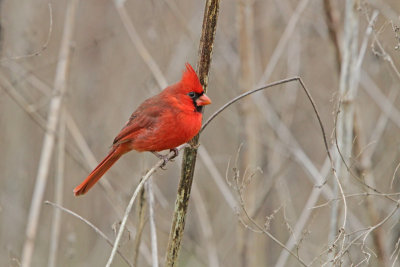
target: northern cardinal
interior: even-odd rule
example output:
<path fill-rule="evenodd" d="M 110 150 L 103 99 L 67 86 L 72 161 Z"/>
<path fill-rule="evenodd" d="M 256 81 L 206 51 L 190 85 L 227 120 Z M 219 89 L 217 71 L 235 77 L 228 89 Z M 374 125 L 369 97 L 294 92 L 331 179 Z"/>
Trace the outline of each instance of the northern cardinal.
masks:
<path fill-rule="evenodd" d="M 133 113 L 123 128 L 113 141 L 112 147 L 109 153 L 81 184 L 74 189 L 75 196 L 85 194 L 106 172 L 122 155 L 132 150 L 153 152 L 161 158 L 163 157 L 156 152 L 168 149 L 173 150 L 178 146 L 189 141 L 199 132 L 202 122 L 202 106 L 210 104 L 211 100 L 205 95 L 197 74 L 187 62 L 186 68 L 179 82 L 166 88 L 160 93 L 144 101 Z"/>

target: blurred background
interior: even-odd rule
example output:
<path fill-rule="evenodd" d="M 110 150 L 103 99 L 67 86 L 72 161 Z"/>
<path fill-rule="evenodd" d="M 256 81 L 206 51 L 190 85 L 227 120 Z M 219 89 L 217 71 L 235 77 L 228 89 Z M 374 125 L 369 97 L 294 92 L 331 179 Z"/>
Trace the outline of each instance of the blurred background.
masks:
<path fill-rule="evenodd" d="M 180 266 L 302 266 L 298 259 L 313 266 L 329 265 L 398 266 L 400 219 L 397 201 L 399 192 L 400 128 L 400 2 L 396 0 L 356 1 L 348 24 L 345 20 L 345 1 L 323 0 L 239 0 L 221 1 L 207 94 L 214 102 L 205 109 L 205 119 L 232 98 L 245 91 L 285 78 L 300 76 L 314 99 L 322 121 L 340 184 L 331 170 L 318 121 L 306 95 L 297 82 L 280 85 L 258 93 L 237 103 L 218 116 L 202 134 L 192 193 L 180 257 Z M 74 0 L 44 1 L 0 0 L 0 266 L 20 266 L 24 247 L 32 248 L 30 266 L 103 266 L 108 258 L 112 247 L 83 221 L 42 202 L 49 200 L 75 212 L 94 224 L 113 241 L 124 210 L 140 178 L 157 160 L 152 154 L 132 152 L 120 159 L 97 186 L 83 197 L 74 197 L 72 190 L 108 152 L 114 138 L 139 103 L 180 79 L 186 61 L 196 66 L 205 1 L 142 1 Z M 163 266 L 179 179 L 181 156 L 153 176 L 154 207 L 159 259 Z M 147 191 L 140 206 L 137 200 L 119 249 L 130 262 L 137 262 L 137 266 L 152 266 Z M 29 215 L 38 174 L 50 104 L 63 95 L 54 129 L 47 132 L 55 137 L 48 164 L 48 174 L 40 181 L 44 196 L 38 193 L 40 212 L 34 221 Z M 36 221 L 38 227 L 33 227 L 34 241 L 26 238 L 27 225 Z M 342 163 L 335 147 L 335 135 L 342 149 L 346 166 Z M 118 254 L 113 266 L 128 266 Z M 341 133 L 347 131 L 351 142 L 341 141 Z M 356 69 L 344 74 L 349 61 Z M 334 131 L 337 118 L 342 128 Z M 288 254 L 282 245 L 293 252 L 294 256 Z M 64 57 L 60 51 L 70 51 Z M 65 29 L 73 29 L 68 36 Z M 338 103 L 343 109 L 338 113 Z"/>

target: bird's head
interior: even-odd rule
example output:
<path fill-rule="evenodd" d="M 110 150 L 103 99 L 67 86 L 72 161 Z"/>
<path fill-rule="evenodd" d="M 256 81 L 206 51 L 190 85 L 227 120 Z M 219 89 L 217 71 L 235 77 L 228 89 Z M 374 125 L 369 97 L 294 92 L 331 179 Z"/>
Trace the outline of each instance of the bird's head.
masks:
<path fill-rule="evenodd" d="M 204 92 L 203 88 L 195 71 L 189 63 L 186 63 L 186 69 L 183 74 L 180 84 L 180 93 L 183 94 L 182 97 L 184 102 L 192 102 L 197 112 L 201 112 L 203 106 L 211 104 L 211 100 Z"/>

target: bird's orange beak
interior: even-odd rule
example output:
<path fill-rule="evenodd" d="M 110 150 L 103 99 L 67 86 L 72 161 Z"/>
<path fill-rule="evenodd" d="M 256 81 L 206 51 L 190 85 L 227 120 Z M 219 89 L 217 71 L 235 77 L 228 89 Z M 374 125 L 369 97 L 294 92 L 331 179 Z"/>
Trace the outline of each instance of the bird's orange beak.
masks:
<path fill-rule="evenodd" d="M 196 101 L 197 106 L 202 106 L 206 105 L 211 104 L 211 100 L 210 99 L 207 95 L 204 94 L 200 96 Z"/>

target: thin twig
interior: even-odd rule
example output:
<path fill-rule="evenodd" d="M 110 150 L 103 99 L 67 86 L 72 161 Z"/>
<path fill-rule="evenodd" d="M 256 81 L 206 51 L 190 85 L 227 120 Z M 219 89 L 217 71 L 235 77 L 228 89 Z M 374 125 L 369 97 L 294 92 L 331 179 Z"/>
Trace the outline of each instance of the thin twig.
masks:
<path fill-rule="evenodd" d="M 319 124 L 323 138 L 324 143 L 326 152 L 330 160 L 332 161 L 332 158 L 329 149 L 323 124 L 318 111 L 315 103 L 311 95 L 300 77 L 293 77 L 271 83 L 259 88 L 248 91 L 236 97 L 229 101 L 220 108 L 209 117 L 203 125 L 200 131 L 200 134 L 204 129 L 216 116 L 227 108 L 234 103 L 243 98 L 256 92 L 270 88 L 279 85 L 286 83 L 295 81 L 299 82 L 303 90 L 306 94 L 313 108 Z"/>
<path fill-rule="evenodd" d="M 50 2 L 48 3 L 49 13 L 49 28 L 46 40 L 45 42 L 39 50 L 29 54 L 18 56 L 10 57 L 6 57 L 0 60 L 0 63 L 3 63 L 5 61 L 17 60 L 22 59 L 38 56 L 42 54 L 47 48 L 51 38 L 53 27 L 53 15 L 52 6 Z"/>
<path fill-rule="evenodd" d="M 300 264 L 304 266 L 308 266 L 300 257 L 290 250 L 280 241 L 268 231 L 259 225 L 257 223 L 253 218 L 251 218 L 245 209 L 243 209 L 246 217 L 259 231 L 265 234 L 269 237 L 281 247 L 284 249 L 296 259 L 297 259 Z"/>
<path fill-rule="evenodd" d="M 137 205 L 137 216 L 138 220 L 136 229 L 137 229 L 134 242 L 133 249 L 133 264 L 134 266 L 138 266 L 138 261 L 139 251 L 141 243 L 142 235 L 144 228 L 146 220 L 146 211 L 145 213 L 147 205 L 146 196 L 144 188 L 141 189 Z"/>
<path fill-rule="evenodd" d="M 313 207 L 318 200 L 321 192 L 321 188 L 317 187 L 313 187 L 308 199 L 305 204 L 300 216 L 297 220 L 293 231 L 293 235 L 290 236 L 285 245 L 286 248 L 290 250 L 295 246 L 298 241 L 295 237 L 300 236 L 303 230 L 312 211 L 311 207 Z M 284 267 L 289 256 L 289 254 L 286 250 L 282 250 L 278 259 L 275 265 L 277 267 Z M 330 163 L 327 157 L 320 172 L 322 177 L 325 177 L 328 173 L 330 169 Z"/>
<path fill-rule="evenodd" d="M 357 84 L 358 86 L 359 75 L 360 75 L 362 63 L 365 56 L 365 54 L 367 50 L 368 41 L 370 36 L 373 31 L 375 24 L 376 21 L 375 21 L 379 13 L 377 10 L 373 10 L 375 11 L 373 12 L 367 28 L 364 35 L 363 41 L 362 41 L 359 53 L 356 64 L 357 75 L 356 80 L 357 78 Z"/>
<path fill-rule="evenodd" d="M 362 71 L 361 75 L 361 79 L 360 81 L 363 86 L 362 87 L 371 98 L 378 106 L 389 118 L 399 129 L 400 127 L 400 110 L 392 103 L 390 99 L 383 94 L 381 89 L 377 85 L 375 82 L 366 71 Z"/>
<path fill-rule="evenodd" d="M 85 223 L 91 228 L 105 240 L 111 247 L 113 246 L 113 242 L 98 228 L 89 221 L 78 214 L 74 212 L 55 203 L 49 201 L 45 201 L 44 203 L 50 205 L 67 213 L 77 218 Z M 118 250 L 117 252 L 122 258 L 129 266 L 133 266 L 125 256 Z"/>
<path fill-rule="evenodd" d="M 63 191 L 65 156 L 65 112 L 63 109 L 60 120 L 58 141 L 57 150 L 57 169 L 55 177 L 55 181 L 54 198 L 55 203 L 62 205 L 63 201 Z M 51 233 L 50 247 L 48 263 L 48 267 L 56 267 L 56 262 L 58 250 L 59 237 L 61 225 L 61 211 L 58 209 L 54 209 L 53 214 Z"/>
<path fill-rule="evenodd" d="M 157 237 L 154 212 L 154 196 L 152 186 L 152 179 L 150 179 L 146 182 L 145 187 L 148 194 L 149 204 L 149 214 L 150 232 L 151 238 L 152 258 L 152 266 L 155 267 L 159 267 L 158 258 Z"/>
<path fill-rule="evenodd" d="M 342 152 L 339 146 L 337 135 L 335 130 L 334 135 L 335 133 L 335 145 L 337 149 L 337 154 L 338 152 L 340 162 L 343 163 L 346 168 L 347 172 L 359 183 L 369 189 L 377 193 L 381 193 L 379 190 L 368 184 L 359 177 L 350 169 L 349 165 L 344 157 Z M 397 200 L 392 198 L 388 195 L 385 195 L 385 197 L 395 203 L 399 202 Z M 339 106 L 338 112 L 335 114 L 338 114 L 340 107 Z M 335 127 L 334 127 L 336 130 L 336 123 L 335 121 Z M 334 120 L 337 121 L 337 118 Z"/>
<path fill-rule="evenodd" d="M 0 82 L 2 86 L 1 87 L 14 101 L 17 105 L 21 107 L 26 113 L 39 127 L 45 131 L 46 131 L 46 122 L 44 118 L 36 112 L 31 112 L 28 107 L 29 107 L 29 103 L 27 101 L 14 87 L 2 73 L 0 73 Z"/>
<path fill-rule="evenodd" d="M 395 213 L 399 208 L 400 204 L 398 202 L 397 204 L 392 210 L 385 218 L 375 225 L 368 228 L 365 233 L 363 233 L 358 236 L 348 243 L 346 247 L 343 248 L 340 252 L 335 258 L 335 260 L 339 259 L 346 253 L 347 253 L 349 248 L 359 239 L 363 236 L 364 236 L 363 241 L 363 246 L 364 246 L 366 239 L 371 232 L 377 228 L 380 227 L 390 219 Z"/>
<path fill-rule="evenodd" d="M 391 180 L 390 187 L 391 189 L 393 186 L 393 185 L 396 175 L 397 172 L 400 167 L 400 161 L 396 167 Z"/>
<path fill-rule="evenodd" d="M 117 10 L 125 28 L 132 42 L 135 46 L 139 54 L 142 58 L 153 74 L 160 88 L 165 88 L 168 84 L 165 78 L 157 64 L 151 55 L 151 54 L 147 49 L 142 40 L 138 34 L 125 8 L 124 4 L 125 0 L 113 0 L 114 4 Z"/>
<path fill-rule="evenodd" d="M 400 194 L 400 192 L 390 193 L 376 193 L 370 192 L 366 191 L 368 192 L 355 193 L 351 194 L 347 194 L 345 195 L 346 199 L 349 198 L 362 197 L 377 196 L 381 197 L 392 196 L 399 196 Z M 337 197 L 339 198 L 331 199 L 321 204 L 312 207 L 309 209 L 318 209 L 327 206 L 334 201 L 341 201 L 344 199 L 341 197 Z"/>
<path fill-rule="evenodd" d="M 400 71 L 395 64 L 392 57 L 388 54 L 382 45 L 379 39 L 378 38 L 378 34 L 374 31 L 373 30 L 374 39 L 374 43 L 376 43 L 377 44 L 380 51 L 378 53 L 373 46 L 373 52 L 378 55 L 382 56 L 383 59 L 389 63 L 389 65 L 394 72 L 398 79 L 400 79 Z M 369 23 L 372 21 L 368 18 L 367 18 Z"/>
<path fill-rule="evenodd" d="M 284 31 L 275 48 L 267 66 L 263 74 L 258 83 L 258 87 L 266 83 L 270 78 L 276 66 L 279 61 L 280 57 L 285 50 L 286 45 L 290 39 L 294 30 L 298 24 L 298 20 L 301 18 L 301 14 L 303 13 L 309 2 L 309 0 L 303 0 L 299 2 Z"/>
<path fill-rule="evenodd" d="M 306 266 L 308 265 L 297 255 L 289 249 L 281 242 L 274 236 L 264 227 L 261 226 L 249 215 L 244 203 L 245 203 L 244 199 L 243 198 L 243 191 L 245 187 L 243 184 L 245 181 L 246 174 L 244 172 L 243 177 L 242 184 L 239 184 L 239 182 L 238 171 L 237 172 L 234 178 L 233 179 L 236 184 L 235 188 L 238 194 L 240 206 L 244 214 L 248 221 L 250 221 L 256 228 L 257 229 L 252 228 L 248 225 L 239 217 L 241 223 L 247 228 L 257 233 L 263 233 L 265 234 L 272 239 L 272 240 L 298 260 L 301 265 Z M 236 166 L 233 168 L 236 170 L 238 170 Z M 235 162 L 235 166 L 237 165 Z"/>
<path fill-rule="evenodd" d="M 328 29 L 330 38 L 334 46 L 335 50 L 336 58 L 336 62 L 338 73 L 340 73 L 341 65 L 342 61 L 342 57 L 340 45 L 341 43 L 339 31 L 339 14 L 335 6 L 335 1 L 329 0 L 324 0 L 323 2 L 324 6 L 324 10 L 326 18 L 326 22 Z"/>
<path fill-rule="evenodd" d="M 395 266 L 396 261 L 397 262 L 399 255 L 400 251 L 399 249 L 400 239 L 399 237 L 395 245 L 395 248 L 392 253 L 390 257 L 390 260 L 394 259 L 393 260 L 393 262 L 392 267 Z M 395 257 L 393 256 L 396 255 Z"/>
<path fill-rule="evenodd" d="M 272 87 L 286 83 L 300 80 L 300 78 L 298 77 L 291 77 L 293 78 L 289 78 L 281 80 L 271 83 L 259 88 L 251 90 L 248 91 L 243 93 L 229 101 L 221 107 L 215 112 L 204 122 L 200 131 L 200 133 L 206 128 L 211 121 L 223 111 L 234 103 L 243 98 L 256 92 Z"/>
<path fill-rule="evenodd" d="M 163 0 L 167 5 L 169 9 L 170 9 L 172 13 L 177 19 L 183 28 L 184 30 L 190 38 L 193 44 L 194 42 L 195 44 L 196 37 L 195 35 L 189 26 L 190 24 L 187 19 L 188 18 L 185 18 L 183 14 L 179 9 L 178 3 L 176 1 L 170 0 Z"/>

